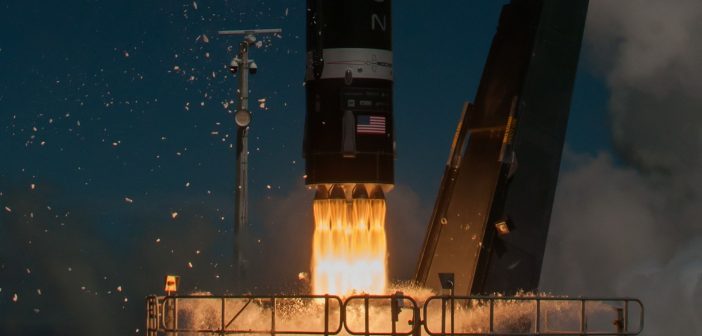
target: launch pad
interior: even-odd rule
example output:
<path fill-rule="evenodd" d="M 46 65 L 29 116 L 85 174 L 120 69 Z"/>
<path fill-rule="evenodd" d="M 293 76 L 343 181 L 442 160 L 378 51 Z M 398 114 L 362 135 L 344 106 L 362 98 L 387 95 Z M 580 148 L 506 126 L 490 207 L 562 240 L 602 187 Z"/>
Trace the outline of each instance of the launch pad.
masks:
<path fill-rule="evenodd" d="M 457 296 L 446 295 L 426 297 L 421 301 L 399 292 L 393 295 L 357 295 L 344 298 L 330 295 L 250 296 L 151 296 L 147 298 L 147 317 L 146 336 L 211 334 L 216 335 L 257 334 L 272 335 L 385 335 L 389 336 L 430 335 L 524 335 L 637 335 L 642 331 L 644 307 L 639 300 L 631 298 L 570 298 L 539 296 Z"/>

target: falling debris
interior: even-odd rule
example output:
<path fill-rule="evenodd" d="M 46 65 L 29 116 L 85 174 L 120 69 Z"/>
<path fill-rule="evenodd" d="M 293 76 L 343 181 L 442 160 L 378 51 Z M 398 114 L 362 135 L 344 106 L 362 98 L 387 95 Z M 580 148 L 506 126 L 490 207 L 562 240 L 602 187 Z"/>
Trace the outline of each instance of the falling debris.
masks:
<path fill-rule="evenodd" d="M 258 98 L 259 108 L 262 109 L 266 109 L 266 98 L 260 98 L 259 100 Z"/>
<path fill-rule="evenodd" d="M 307 280 L 308 278 L 308 273 L 306 272 L 299 272 L 298 275 L 298 280 L 303 281 Z"/>
<path fill-rule="evenodd" d="M 6 212 L 11 213 L 12 211 L 12 209 L 10 207 L 6 206 L 4 207 L 5 211 L 8 211 Z"/>
<path fill-rule="evenodd" d="M 19 294 L 14 293 L 12 299 L 13 302 L 17 302 L 19 298 L 18 295 Z"/>
<path fill-rule="evenodd" d="M 192 4 L 193 7 L 196 11 L 198 8 L 197 2 L 193 1 Z"/>
<path fill-rule="evenodd" d="M 122 286 L 119 286 L 115 289 L 119 292 L 122 292 Z"/>
<path fill-rule="evenodd" d="M 127 203 L 131 203 L 129 204 L 133 203 L 133 199 L 132 199 L 128 197 L 124 197 L 124 201 Z"/>
<path fill-rule="evenodd" d="M 171 215 L 172 219 L 176 219 L 177 215 L 178 217 L 178 212 L 172 212 Z"/>

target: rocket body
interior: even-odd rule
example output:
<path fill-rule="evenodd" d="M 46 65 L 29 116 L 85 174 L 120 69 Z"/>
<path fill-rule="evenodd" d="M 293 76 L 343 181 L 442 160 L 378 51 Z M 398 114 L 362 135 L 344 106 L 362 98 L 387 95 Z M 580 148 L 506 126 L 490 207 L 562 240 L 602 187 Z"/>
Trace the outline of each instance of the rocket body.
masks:
<path fill-rule="evenodd" d="M 372 184 L 387 187 L 394 185 L 394 170 L 393 93 L 390 0 L 308 0 L 307 25 L 307 63 L 305 80 L 306 96 L 306 113 L 304 146 L 306 181 L 307 185 L 360 184 Z"/>
<path fill-rule="evenodd" d="M 306 109 L 304 148 L 306 184 L 316 189 L 313 205 L 315 224 L 312 259 L 312 289 L 315 294 L 349 295 L 355 293 L 384 294 L 387 281 L 387 246 L 385 230 L 386 204 L 384 194 L 394 185 L 394 141 L 392 103 L 393 93 L 390 0 L 307 0 L 307 62 L 305 79 Z"/>

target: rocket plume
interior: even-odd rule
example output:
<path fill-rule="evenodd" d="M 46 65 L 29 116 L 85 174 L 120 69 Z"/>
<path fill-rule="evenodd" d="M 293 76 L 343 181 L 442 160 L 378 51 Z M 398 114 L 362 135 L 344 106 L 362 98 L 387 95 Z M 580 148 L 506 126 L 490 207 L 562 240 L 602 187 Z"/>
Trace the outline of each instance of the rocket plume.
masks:
<path fill-rule="evenodd" d="M 387 280 L 387 267 L 386 256 L 387 250 L 385 226 L 386 205 L 384 198 L 355 198 L 348 200 L 343 197 L 315 199 L 313 204 L 315 227 L 313 241 L 312 270 L 312 289 L 314 294 L 330 294 L 344 296 L 356 293 L 380 294 L 385 292 Z"/>

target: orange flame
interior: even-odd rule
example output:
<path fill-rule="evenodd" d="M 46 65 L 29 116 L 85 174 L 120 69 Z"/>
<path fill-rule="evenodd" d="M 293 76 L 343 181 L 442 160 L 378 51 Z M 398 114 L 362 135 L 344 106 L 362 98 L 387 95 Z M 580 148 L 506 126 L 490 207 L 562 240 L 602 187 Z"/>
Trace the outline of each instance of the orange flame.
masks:
<path fill-rule="evenodd" d="M 315 224 L 312 263 L 313 272 L 312 287 L 315 294 L 349 295 L 355 293 L 381 294 L 385 292 L 387 279 L 385 217 L 386 210 L 385 199 L 355 199 L 351 201 L 340 199 L 314 200 L 313 204 Z"/>

